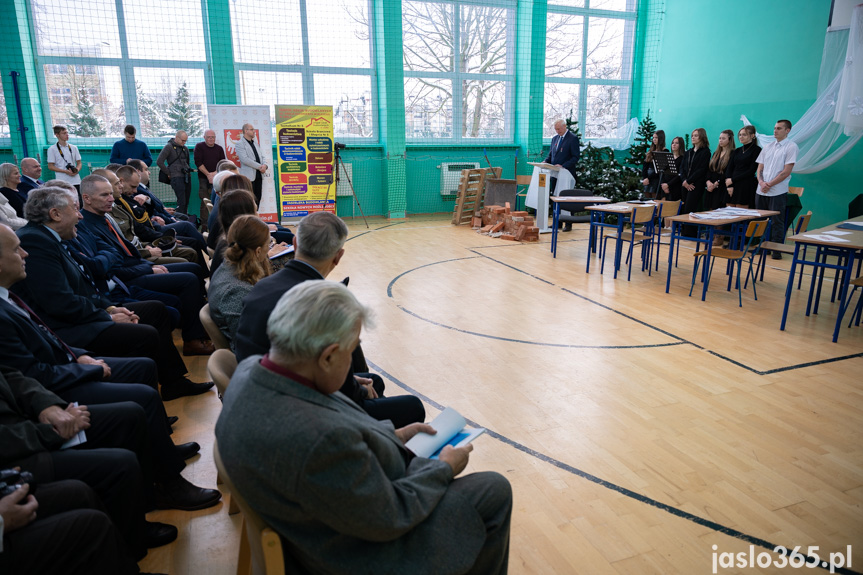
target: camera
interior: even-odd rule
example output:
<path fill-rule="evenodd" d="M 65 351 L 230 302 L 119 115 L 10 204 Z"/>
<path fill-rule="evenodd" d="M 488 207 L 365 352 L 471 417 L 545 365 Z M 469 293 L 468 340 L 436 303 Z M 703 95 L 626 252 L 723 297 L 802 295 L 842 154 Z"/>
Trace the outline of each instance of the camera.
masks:
<path fill-rule="evenodd" d="M 77 174 L 79 170 L 72 164 L 71 163 L 67 163 L 65 167 L 65 169 L 69 170 L 73 175 Z"/>
<path fill-rule="evenodd" d="M 193 171 L 189 168 L 183 167 L 182 169 L 182 173 L 185 175 L 191 174 L 192 172 Z"/>
<path fill-rule="evenodd" d="M 20 471 L 13 469 L 7 469 L 5 470 L 0 470 L 0 498 L 6 497 L 14 492 L 21 486 L 25 484 L 29 484 L 29 494 L 35 494 L 36 484 L 32 473 L 24 471 Z"/>
<path fill-rule="evenodd" d="M 334 145 L 335 149 L 338 150 L 344 149 L 346 148 L 346 144 L 337 142 L 335 142 Z"/>

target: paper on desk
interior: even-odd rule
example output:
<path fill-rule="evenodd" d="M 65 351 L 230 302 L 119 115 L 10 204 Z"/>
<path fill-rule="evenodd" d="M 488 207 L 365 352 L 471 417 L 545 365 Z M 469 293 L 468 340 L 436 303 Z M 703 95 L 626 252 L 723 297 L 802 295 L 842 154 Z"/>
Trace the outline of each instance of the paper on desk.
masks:
<path fill-rule="evenodd" d="M 829 242 L 848 242 L 849 240 L 831 235 L 826 234 L 802 234 L 802 237 L 804 237 L 820 241 Z"/>
<path fill-rule="evenodd" d="M 632 207 L 631 206 L 623 205 L 605 205 L 607 206 L 603 206 L 603 210 L 612 210 L 627 211 L 631 211 Z"/>
<path fill-rule="evenodd" d="M 850 229 L 858 229 L 863 230 L 863 222 L 846 221 L 841 224 L 843 228 Z"/>
<path fill-rule="evenodd" d="M 849 232 L 836 230 L 833 230 L 824 232 L 826 234 L 834 235 L 837 236 L 850 235 L 854 232 Z"/>
<path fill-rule="evenodd" d="M 734 219 L 740 216 L 732 214 L 713 212 L 706 212 L 704 213 L 690 213 L 689 215 L 691 219 L 708 220 L 713 220 Z"/>

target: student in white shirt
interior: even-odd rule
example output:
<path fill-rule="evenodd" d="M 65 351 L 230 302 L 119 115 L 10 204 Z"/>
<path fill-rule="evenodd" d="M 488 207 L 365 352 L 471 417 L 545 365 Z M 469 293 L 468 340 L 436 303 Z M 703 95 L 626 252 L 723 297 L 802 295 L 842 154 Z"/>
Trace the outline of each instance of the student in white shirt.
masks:
<path fill-rule="evenodd" d="M 48 148 L 47 153 L 48 168 L 56 173 L 56 178 L 72 185 L 80 192 L 80 184 L 81 182 L 80 171 L 82 164 L 81 156 L 76 146 L 68 143 L 69 135 L 67 129 L 63 126 L 58 125 L 53 127 L 54 133 L 58 140 L 56 144 Z"/>
<path fill-rule="evenodd" d="M 771 217 L 771 241 L 783 244 L 785 235 L 785 218 L 786 202 L 791 172 L 796 161 L 798 152 L 798 146 L 787 138 L 792 126 L 790 120 L 778 120 L 774 127 L 774 133 L 775 141 L 765 146 L 757 158 L 758 167 L 757 171 L 758 187 L 756 193 L 756 208 L 763 210 L 774 210 L 780 213 Z M 773 252 L 772 259 L 781 259 L 781 253 Z"/>

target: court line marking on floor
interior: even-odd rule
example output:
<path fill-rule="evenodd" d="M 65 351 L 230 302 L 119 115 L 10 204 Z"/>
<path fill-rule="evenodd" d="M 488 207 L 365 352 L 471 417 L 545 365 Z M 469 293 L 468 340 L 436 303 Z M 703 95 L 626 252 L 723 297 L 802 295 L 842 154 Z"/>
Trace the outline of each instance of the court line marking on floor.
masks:
<path fill-rule="evenodd" d="M 857 358 L 863 358 L 863 353 L 853 354 L 808 362 L 766 370 L 759 370 L 743 363 L 706 348 L 693 342 L 664 330 L 591 299 L 567 288 L 560 287 L 561 290 L 583 299 L 598 306 L 671 337 L 694 347 L 705 351 L 718 358 L 729 362 L 748 371 L 757 375 L 767 375 L 778 373 Z M 537 276 L 484 254 L 480 254 L 472 249 L 468 249 L 470 252 L 518 272 L 558 288 L 555 284 Z"/>
<path fill-rule="evenodd" d="M 649 505 L 679 518 L 684 519 L 717 532 L 763 548 L 773 552 L 777 545 L 766 540 L 720 524 L 674 507 L 608 481 L 530 448 L 472 420 L 465 418 L 469 426 L 486 428 L 485 434 L 530 456 L 602 487 L 616 492 L 641 503 Z M 367 359 L 368 365 L 377 373 L 391 381 L 406 391 L 439 410 L 444 411 L 444 406 L 398 379 L 375 363 Z M 835 568 L 832 572 L 851 575 L 863 575 L 862 573 L 845 568 Z M 819 562 L 816 566 L 825 570 L 829 569 Z M 811 557 L 800 552 L 808 561 Z M 785 546 L 787 550 L 794 546 Z"/>
<path fill-rule="evenodd" d="M 436 326 L 469 335 L 501 341 L 546 347 L 576 349 L 635 349 L 665 347 L 687 344 L 694 345 L 673 335 L 610 308 L 601 304 L 597 304 L 623 316 L 631 320 L 642 324 L 679 341 L 665 343 L 628 345 L 588 345 L 540 342 L 503 337 L 466 330 L 431 320 L 412 311 L 400 304 L 396 303 L 398 309 L 416 318 Z M 394 299 L 392 289 L 395 283 L 402 277 L 417 270 L 435 265 L 468 259 L 487 258 L 508 267 L 508 265 L 483 255 L 478 254 L 473 256 L 443 260 L 422 265 L 403 272 L 391 280 L 387 287 L 387 294 L 389 298 Z M 518 271 L 553 287 L 557 287 L 553 283 L 513 267 L 513 270 Z M 560 288 L 567 292 L 565 288 Z"/>

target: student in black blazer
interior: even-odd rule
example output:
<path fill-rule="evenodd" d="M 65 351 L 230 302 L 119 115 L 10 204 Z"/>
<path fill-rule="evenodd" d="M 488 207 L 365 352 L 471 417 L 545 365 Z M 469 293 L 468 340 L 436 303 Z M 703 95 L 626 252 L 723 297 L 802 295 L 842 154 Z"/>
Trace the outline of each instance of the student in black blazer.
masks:
<path fill-rule="evenodd" d="M 658 151 L 666 152 L 666 138 L 664 130 L 657 130 L 652 137 L 652 143 L 646 155 L 645 161 L 641 173 L 645 196 L 649 198 L 654 198 L 658 195 L 661 174 L 655 171 L 653 160 L 653 152 Z"/>
<path fill-rule="evenodd" d="M 725 181 L 729 196 L 728 205 L 736 207 L 755 208 L 755 198 L 757 187 L 757 180 L 756 176 L 757 166 L 756 160 L 761 152 L 761 148 L 757 143 L 755 127 L 751 125 L 746 125 L 737 133 L 741 146 L 735 149 L 725 171 Z"/>
<path fill-rule="evenodd" d="M 693 148 L 687 150 L 684 156 L 681 168 L 682 189 L 684 205 L 682 213 L 696 212 L 700 210 L 704 194 L 710 157 L 709 141 L 704 128 L 698 128 L 691 133 Z"/>
<path fill-rule="evenodd" d="M 677 174 L 668 177 L 666 181 L 662 182 L 660 188 L 657 199 L 675 201 L 682 199 L 681 193 L 682 183 L 681 173 L 683 157 L 686 151 L 686 146 L 684 138 L 678 136 L 672 139 L 671 150 Z"/>
<path fill-rule="evenodd" d="M 728 194 L 725 182 L 725 171 L 735 148 L 734 135 L 731 130 L 724 130 L 720 133 L 718 146 L 711 158 L 708 167 L 708 174 L 706 182 L 706 195 L 704 205 L 704 210 L 712 210 L 726 206 L 728 199 Z"/>

